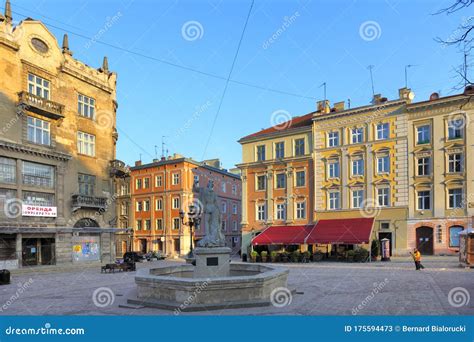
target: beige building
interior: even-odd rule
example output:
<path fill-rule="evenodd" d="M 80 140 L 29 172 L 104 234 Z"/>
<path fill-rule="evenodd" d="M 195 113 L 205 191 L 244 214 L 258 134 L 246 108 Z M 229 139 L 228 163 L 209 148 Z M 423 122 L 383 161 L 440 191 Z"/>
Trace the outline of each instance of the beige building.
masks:
<path fill-rule="evenodd" d="M 14 268 L 23 266 L 65 264 L 96 261 L 110 261 L 115 260 L 114 229 L 109 228 L 115 224 L 114 190 L 112 176 L 119 175 L 110 166 L 115 157 L 115 145 L 118 137 L 115 129 L 116 109 L 116 74 L 109 71 L 106 58 L 101 68 L 95 69 L 73 58 L 66 35 L 61 48 L 54 36 L 41 22 L 28 18 L 13 28 L 11 5 L 7 0 L 5 14 L 0 16 L 0 204 L 0 268 Z"/>

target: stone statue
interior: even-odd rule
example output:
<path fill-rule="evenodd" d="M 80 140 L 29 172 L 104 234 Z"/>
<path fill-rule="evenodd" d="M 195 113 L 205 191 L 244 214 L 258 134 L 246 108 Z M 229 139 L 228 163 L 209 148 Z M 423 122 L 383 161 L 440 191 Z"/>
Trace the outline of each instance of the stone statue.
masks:
<path fill-rule="evenodd" d="M 199 190 L 203 208 L 203 217 L 205 224 L 205 236 L 196 244 L 200 247 L 221 247 L 225 246 L 225 237 L 222 231 L 222 220 L 219 202 L 216 194 L 213 189 L 213 183 L 209 182 L 208 186 Z"/>

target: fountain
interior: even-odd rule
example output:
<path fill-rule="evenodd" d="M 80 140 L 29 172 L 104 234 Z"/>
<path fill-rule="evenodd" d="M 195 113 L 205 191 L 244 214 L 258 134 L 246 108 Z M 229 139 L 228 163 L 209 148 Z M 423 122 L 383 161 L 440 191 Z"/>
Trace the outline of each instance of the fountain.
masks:
<path fill-rule="evenodd" d="M 272 296 L 276 290 L 287 287 L 288 270 L 267 265 L 230 262 L 231 249 L 225 246 L 225 239 L 221 229 L 221 215 L 217 196 L 213 189 L 212 182 L 206 187 L 199 190 L 206 230 L 204 238 L 199 241 L 197 246 L 194 250 L 192 263 L 175 266 L 167 266 L 149 269 L 138 270 L 135 279 L 137 287 L 137 297 L 128 299 L 128 303 L 150 307 L 171 310 L 175 312 L 223 309 L 262 306 L 270 305 Z"/>

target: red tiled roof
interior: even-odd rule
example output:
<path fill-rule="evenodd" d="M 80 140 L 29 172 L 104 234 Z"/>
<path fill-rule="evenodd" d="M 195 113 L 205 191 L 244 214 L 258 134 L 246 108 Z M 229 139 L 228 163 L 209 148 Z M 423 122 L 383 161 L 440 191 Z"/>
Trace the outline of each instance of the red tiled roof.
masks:
<path fill-rule="evenodd" d="M 277 132 L 285 131 L 290 129 L 302 127 L 307 126 L 311 126 L 312 122 L 313 112 L 305 115 L 292 118 L 291 120 L 284 122 L 278 125 L 267 128 L 255 133 L 248 135 L 240 139 L 242 140 L 272 133 Z"/>
<path fill-rule="evenodd" d="M 369 242 L 373 226 L 374 218 L 352 218 L 350 219 L 339 219 L 319 220 L 315 228 L 310 233 L 305 240 L 305 243 L 310 244 L 317 244 L 315 243 L 325 244 L 329 243 L 336 244 L 336 243 L 343 244 L 360 244 Z"/>
<path fill-rule="evenodd" d="M 254 245 L 276 245 L 280 244 L 287 245 L 293 245 L 304 244 L 305 239 L 314 227 L 313 225 L 304 225 L 302 226 L 271 226 L 263 231 L 262 233 L 253 238 L 252 243 Z"/>

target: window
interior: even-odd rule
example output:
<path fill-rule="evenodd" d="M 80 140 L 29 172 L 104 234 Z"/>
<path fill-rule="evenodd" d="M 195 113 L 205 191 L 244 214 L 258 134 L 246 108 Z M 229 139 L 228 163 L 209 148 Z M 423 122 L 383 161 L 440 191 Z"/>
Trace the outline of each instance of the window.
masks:
<path fill-rule="evenodd" d="M 464 118 L 457 118 L 459 119 L 450 120 L 448 123 L 448 139 L 450 140 L 455 139 L 459 139 L 463 137 L 463 129 L 465 125 L 464 120 Z"/>
<path fill-rule="evenodd" d="M 390 189 L 388 188 L 378 188 L 377 191 L 377 200 L 378 206 L 382 207 L 386 207 L 390 205 L 390 201 L 389 199 L 390 193 Z"/>
<path fill-rule="evenodd" d="M 389 127 L 390 127 L 389 123 L 380 123 L 382 124 L 378 124 L 376 128 L 376 139 L 379 140 L 385 140 L 389 138 Z"/>
<path fill-rule="evenodd" d="M 233 204 L 232 211 L 233 214 L 236 215 L 238 211 L 237 204 Z"/>
<path fill-rule="evenodd" d="M 150 187 L 150 178 L 144 178 L 144 188 L 146 189 Z"/>
<path fill-rule="evenodd" d="M 263 175 L 259 175 L 261 176 L 257 176 L 257 190 L 265 190 L 266 188 L 266 177 Z"/>
<path fill-rule="evenodd" d="M 364 195 L 364 191 L 362 190 L 352 190 L 352 208 L 361 208 L 362 206 Z"/>
<path fill-rule="evenodd" d="M 275 158 L 278 159 L 283 159 L 284 157 L 284 142 L 278 142 L 276 143 L 275 144 Z"/>
<path fill-rule="evenodd" d="M 23 200 L 24 204 L 40 206 L 48 206 L 46 207 L 54 206 L 54 195 L 45 193 L 35 192 L 23 191 Z"/>
<path fill-rule="evenodd" d="M 23 163 L 22 174 L 23 184 L 28 185 L 47 188 L 54 188 L 54 167 L 52 166 L 34 163 L 25 161 Z"/>
<path fill-rule="evenodd" d="M 140 231 L 141 229 L 142 231 L 142 220 L 137 220 L 136 223 L 136 230 Z"/>
<path fill-rule="evenodd" d="M 129 211 L 128 208 L 128 204 L 126 202 L 122 202 L 124 203 L 121 203 L 121 215 L 127 216 L 129 214 L 128 211 Z"/>
<path fill-rule="evenodd" d="M 421 126 L 418 126 L 417 129 L 417 144 L 426 144 L 430 143 L 431 138 L 430 136 L 431 130 L 430 125 L 425 125 Z"/>
<path fill-rule="evenodd" d="M 16 160 L 8 158 L 0 157 L 0 182 L 5 183 L 16 183 Z"/>
<path fill-rule="evenodd" d="M 257 161 L 265 161 L 265 146 L 263 145 L 259 145 L 261 146 L 257 146 Z"/>
<path fill-rule="evenodd" d="M 295 139 L 295 156 L 303 156 L 305 153 L 305 143 L 304 138 L 299 138 L 301 139 Z"/>
<path fill-rule="evenodd" d="M 222 208 L 222 213 L 227 213 L 227 204 L 226 202 L 222 202 L 221 206 Z"/>
<path fill-rule="evenodd" d="M 233 221 L 232 231 L 233 230 L 234 231 L 238 231 L 238 228 L 237 221 Z"/>
<path fill-rule="evenodd" d="M 227 227 L 227 223 L 226 225 L 227 222 L 224 220 L 223 219 L 221 226 L 222 231 L 226 231 Z"/>
<path fill-rule="evenodd" d="M 418 210 L 430 210 L 431 206 L 431 192 L 427 190 L 425 191 L 418 191 Z"/>
<path fill-rule="evenodd" d="M 151 221 L 150 219 L 146 219 L 145 222 L 144 230 L 146 231 L 147 230 L 151 230 Z"/>
<path fill-rule="evenodd" d="M 458 188 L 460 189 L 450 189 L 448 190 L 449 204 L 449 208 L 452 209 L 463 208 L 463 194 L 462 189 Z"/>
<path fill-rule="evenodd" d="M 340 209 L 340 193 L 337 191 L 331 191 L 333 192 L 329 192 L 329 197 L 328 202 L 329 200 L 328 206 L 330 210 Z"/>
<path fill-rule="evenodd" d="M 449 173 L 453 173 L 462 172 L 463 170 L 463 158 L 462 154 L 458 153 L 454 154 L 450 154 L 448 157 L 448 171 Z"/>
<path fill-rule="evenodd" d="M 180 174 L 178 173 L 173 173 L 172 178 L 172 185 L 178 185 L 180 182 Z"/>
<path fill-rule="evenodd" d="M 120 187 L 120 195 L 125 196 L 123 195 L 128 195 L 129 193 L 129 185 L 127 184 L 121 184 Z"/>
<path fill-rule="evenodd" d="M 364 142 L 363 141 L 363 128 L 353 128 L 351 131 L 351 140 L 353 144 L 360 143 Z"/>
<path fill-rule="evenodd" d="M 78 114 L 82 116 L 87 118 L 94 119 L 95 115 L 95 100 L 91 98 L 81 94 L 79 94 L 78 97 Z"/>
<path fill-rule="evenodd" d="M 339 132 L 329 132 L 328 135 L 328 147 L 332 147 L 340 145 L 339 144 Z"/>
<path fill-rule="evenodd" d="M 180 229 L 180 225 L 181 223 L 179 218 L 174 218 L 173 221 L 173 229 L 177 230 Z"/>
<path fill-rule="evenodd" d="M 260 221 L 265 221 L 266 219 L 266 205 L 264 204 L 258 204 L 257 207 L 257 220 Z"/>
<path fill-rule="evenodd" d="M 352 175 L 355 176 L 363 176 L 364 174 L 364 160 L 362 159 L 356 159 L 352 160 Z"/>
<path fill-rule="evenodd" d="M 163 223 L 162 219 L 156 219 L 156 225 L 155 229 L 158 230 L 162 230 L 163 228 Z"/>
<path fill-rule="evenodd" d="M 29 116 L 27 118 L 27 140 L 33 143 L 45 145 L 51 145 L 50 134 L 50 123 L 46 121 L 36 118 Z"/>
<path fill-rule="evenodd" d="M 194 187 L 199 187 L 199 175 L 194 175 L 194 179 L 193 183 Z"/>
<path fill-rule="evenodd" d="M 155 187 L 162 187 L 162 177 L 161 175 L 157 175 L 156 177 L 155 175 Z"/>
<path fill-rule="evenodd" d="M 155 210 L 159 211 L 163 210 L 163 203 L 161 198 L 155 200 Z"/>
<path fill-rule="evenodd" d="M 333 162 L 330 162 L 328 165 L 328 177 L 331 178 L 339 178 L 339 162 L 337 161 Z"/>
<path fill-rule="evenodd" d="M 91 156 L 95 156 L 95 136 L 87 133 L 82 132 L 78 132 L 78 139 L 77 143 L 78 153 L 81 154 Z"/>
<path fill-rule="evenodd" d="M 286 186 L 286 175 L 284 173 L 280 173 L 276 175 L 276 188 L 285 188 Z"/>
<path fill-rule="evenodd" d="M 136 212 L 144 211 L 143 210 L 143 202 L 141 201 L 137 201 L 136 204 Z"/>
<path fill-rule="evenodd" d="M 390 223 L 388 222 L 381 222 L 380 225 L 380 229 L 382 230 L 386 230 L 390 229 Z"/>
<path fill-rule="evenodd" d="M 143 202 L 144 206 L 144 211 L 149 211 L 150 209 L 150 201 L 148 200 L 146 200 Z"/>
<path fill-rule="evenodd" d="M 417 159 L 417 175 L 420 176 L 429 176 L 431 172 L 430 170 L 431 158 L 429 157 L 421 157 Z"/>
<path fill-rule="evenodd" d="M 280 203 L 276 204 L 276 219 L 279 220 L 285 220 L 286 216 L 286 205 L 283 203 Z"/>
<path fill-rule="evenodd" d="M 299 187 L 304 187 L 305 185 L 305 171 L 297 171 L 296 174 L 296 186 Z"/>
<path fill-rule="evenodd" d="M 172 201 L 172 208 L 175 209 L 180 209 L 180 198 L 178 197 L 174 197 Z"/>
<path fill-rule="evenodd" d="M 390 156 L 386 155 L 387 156 L 381 156 L 377 157 L 377 173 L 381 174 L 384 173 L 389 173 L 390 171 Z"/>
<path fill-rule="evenodd" d="M 42 78 L 33 74 L 28 74 L 28 91 L 29 93 L 43 98 L 48 99 L 50 98 L 50 83 L 49 81 Z"/>
<path fill-rule="evenodd" d="M 237 187 L 234 183 L 232 186 L 232 193 L 233 195 L 237 195 Z"/>
<path fill-rule="evenodd" d="M 78 176 L 79 190 L 79 194 L 88 196 L 92 196 L 94 195 L 94 191 L 96 179 L 96 177 L 92 175 L 85 174 L 79 173 Z"/>
<path fill-rule="evenodd" d="M 449 235 L 450 239 L 449 246 L 452 247 L 460 247 L 460 242 L 459 233 L 465 229 L 461 226 L 454 226 L 449 228 Z"/>
<path fill-rule="evenodd" d="M 223 193 L 226 193 L 226 183 L 223 181 L 221 184 L 221 189 Z"/>
<path fill-rule="evenodd" d="M 136 179 L 136 189 L 141 189 L 142 187 L 142 179 Z"/>
<path fill-rule="evenodd" d="M 306 217 L 306 202 L 302 201 L 303 202 L 296 202 L 296 218 L 299 219 L 305 219 Z"/>

